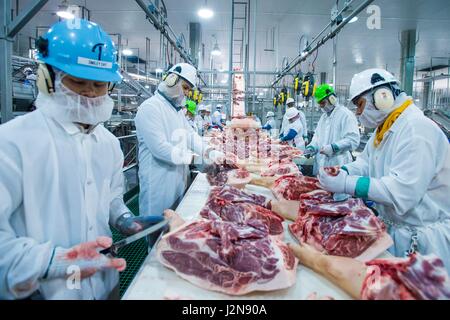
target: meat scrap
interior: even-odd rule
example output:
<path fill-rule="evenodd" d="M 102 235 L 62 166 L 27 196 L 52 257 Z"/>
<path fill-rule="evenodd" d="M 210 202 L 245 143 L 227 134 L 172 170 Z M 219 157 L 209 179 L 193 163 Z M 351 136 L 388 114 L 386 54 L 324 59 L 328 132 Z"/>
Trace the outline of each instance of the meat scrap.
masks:
<path fill-rule="evenodd" d="M 280 163 L 278 162 L 270 164 L 268 168 L 265 170 L 261 172 L 261 176 L 266 177 L 266 176 L 275 177 L 280 177 L 288 175 L 301 176 L 302 176 L 302 174 L 296 164 L 290 161 L 289 161 L 285 163 Z"/>
<path fill-rule="evenodd" d="M 225 186 L 222 188 L 215 188 L 212 192 L 205 206 L 199 214 L 204 218 L 214 220 L 219 220 L 233 222 L 239 225 L 249 225 L 257 229 L 267 232 L 271 235 L 282 237 L 284 231 L 282 223 L 284 219 L 273 211 L 263 207 L 263 205 L 267 205 L 267 200 L 264 196 L 249 195 L 244 192 L 229 186 Z"/>
<path fill-rule="evenodd" d="M 287 288 L 295 284 L 297 260 L 288 246 L 274 237 L 270 237 L 267 231 L 263 231 L 247 225 L 239 225 L 224 221 L 199 220 L 187 224 L 163 237 L 157 248 L 157 258 L 164 265 L 173 270 L 182 278 L 204 289 L 222 292 L 231 295 L 242 295 L 255 291 L 267 291 Z"/>
<path fill-rule="evenodd" d="M 289 175 L 290 176 L 283 176 L 277 180 L 272 188 L 272 192 L 278 200 L 291 200 L 300 201 L 301 195 L 318 189 L 321 189 L 319 183 L 318 179 L 310 177 Z"/>
<path fill-rule="evenodd" d="M 323 203 L 318 200 L 310 199 L 301 200 L 299 216 L 296 221 L 289 226 L 290 233 L 300 242 L 309 244 L 313 246 L 319 251 L 332 255 L 349 257 L 354 258 L 359 256 L 380 238 L 385 230 L 385 226 L 364 204 L 361 199 L 350 199 L 344 202 L 327 202 Z"/>
<path fill-rule="evenodd" d="M 450 300 L 450 280 L 444 265 L 443 261 L 434 255 L 423 256 L 419 254 L 414 254 L 407 258 L 385 259 L 377 259 L 366 263 L 368 270 L 366 278 L 363 284 L 361 295 L 362 299 L 370 300 Z"/>
<path fill-rule="evenodd" d="M 233 164 L 229 164 L 226 163 L 222 164 L 213 164 L 205 167 L 205 174 L 206 172 L 208 182 L 213 186 L 222 186 L 227 183 L 234 184 L 246 184 L 250 182 L 251 178 L 250 174 L 247 170 L 240 168 Z"/>

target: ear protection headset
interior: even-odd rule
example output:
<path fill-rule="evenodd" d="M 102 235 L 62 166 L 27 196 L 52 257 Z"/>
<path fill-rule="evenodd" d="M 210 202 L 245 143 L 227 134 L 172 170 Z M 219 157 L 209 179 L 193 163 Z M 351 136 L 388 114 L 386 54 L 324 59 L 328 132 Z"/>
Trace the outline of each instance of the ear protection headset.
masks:
<path fill-rule="evenodd" d="M 44 63 L 40 63 L 37 72 L 37 77 L 36 84 L 39 91 L 45 94 L 50 95 L 55 92 L 55 73 L 52 66 Z M 36 47 L 39 52 L 44 58 L 48 56 L 48 39 L 44 39 L 43 37 L 39 37 L 36 41 Z M 108 85 L 108 92 L 111 93 L 115 87 L 115 83 L 110 82 Z"/>
<path fill-rule="evenodd" d="M 331 105 L 335 105 L 337 102 L 337 97 L 333 94 L 331 94 L 328 98 L 328 100 Z"/>
<path fill-rule="evenodd" d="M 169 88 L 171 88 L 177 85 L 180 80 L 180 76 L 176 74 L 172 73 L 170 73 L 163 76 L 163 80 Z"/>
<path fill-rule="evenodd" d="M 377 88 L 374 87 L 372 96 L 373 98 L 373 102 L 376 108 L 377 108 L 381 111 L 388 112 L 391 110 L 395 103 L 395 98 L 401 93 L 401 89 L 395 88 L 393 83 L 388 83 L 384 84 Z M 384 81 L 386 80 L 377 73 L 374 73 L 371 80 L 373 84 L 379 81 Z"/>

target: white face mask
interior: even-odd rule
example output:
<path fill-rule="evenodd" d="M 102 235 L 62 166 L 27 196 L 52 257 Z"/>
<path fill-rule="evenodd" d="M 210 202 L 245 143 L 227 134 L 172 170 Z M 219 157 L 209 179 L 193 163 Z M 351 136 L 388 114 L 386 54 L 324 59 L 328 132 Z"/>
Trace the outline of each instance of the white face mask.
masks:
<path fill-rule="evenodd" d="M 114 102 L 108 94 L 95 98 L 91 98 L 80 95 L 66 87 L 62 82 L 63 74 L 61 73 L 56 73 L 55 86 L 55 92 L 51 95 L 39 94 L 36 102 L 37 108 L 41 109 L 49 116 L 61 122 L 78 123 L 95 126 L 110 119 L 114 105 Z"/>
<path fill-rule="evenodd" d="M 323 107 L 320 107 L 321 111 L 324 113 L 329 113 L 333 111 L 335 107 L 336 106 L 332 105 L 328 102 L 325 103 L 327 104 Z"/>
<path fill-rule="evenodd" d="M 366 101 L 366 102 L 363 113 L 359 116 L 357 117 L 361 124 L 362 125 L 367 128 L 371 129 L 376 128 L 381 124 L 383 123 L 387 116 L 387 114 L 377 109 L 374 105 L 372 101 L 372 94 L 368 94 L 363 97 Z"/>
<path fill-rule="evenodd" d="M 180 81 L 173 87 L 168 87 L 166 83 L 165 82 L 161 82 L 158 88 L 164 95 L 174 103 L 177 107 L 184 106 L 185 106 L 187 99 L 185 95 L 184 94 L 182 87 L 182 81 Z"/>

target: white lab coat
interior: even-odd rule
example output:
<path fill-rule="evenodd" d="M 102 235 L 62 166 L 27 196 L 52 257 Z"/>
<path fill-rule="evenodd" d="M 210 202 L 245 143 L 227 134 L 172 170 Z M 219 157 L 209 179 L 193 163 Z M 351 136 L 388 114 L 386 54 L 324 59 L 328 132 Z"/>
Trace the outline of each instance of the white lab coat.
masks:
<path fill-rule="evenodd" d="M 298 110 L 300 115 L 300 120 L 302 124 L 304 130 L 304 134 L 302 135 L 307 136 L 308 132 L 308 128 L 305 114 L 302 112 L 304 111 Z"/>
<path fill-rule="evenodd" d="M 315 147 L 318 150 L 325 146 L 333 143 L 337 145 L 341 151 L 337 154 L 330 157 L 319 153 L 315 156 L 313 174 L 316 175 L 321 167 L 328 166 L 340 166 L 353 161 L 353 159 L 350 152 L 356 150 L 360 143 L 360 134 L 356 117 L 350 110 L 343 106 L 337 105 L 330 115 L 324 113 L 321 117 L 319 121 L 310 145 Z"/>
<path fill-rule="evenodd" d="M 199 129 L 198 129 L 196 120 L 195 119 L 187 118 L 187 120 L 189 124 L 194 131 L 198 133 Z"/>
<path fill-rule="evenodd" d="M 197 131 L 199 135 L 203 136 L 203 125 L 204 121 L 202 117 L 200 115 L 196 115 L 194 120 L 195 122 L 196 128 L 197 126 Z"/>
<path fill-rule="evenodd" d="M 296 137 L 293 139 L 288 141 L 289 145 L 293 147 L 295 147 L 303 151 L 305 150 L 305 142 L 303 138 L 304 132 L 304 130 L 301 122 L 300 119 L 298 119 L 292 123 L 289 122 L 285 127 L 285 129 L 283 133 L 283 136 L 287 136 L 290 130 L 292 129 L 296 131 L 297 133 Z"/>
<path fill-rule="evenodd" d="M 154 96 L 147 100 L 140 106 L 135 119 L 139 147 L 140 211 L 140 215 L 162 215 L 165 209 L 171 208 L 178 199 L 184 195 L 187 185 L 188 166 L 193 153 L 203 156 L 203 140 L 190 126 L 182 112 L 178 112 L 158 91 Z"/>
<path fill-rule="evenodd" d="M 271 137 L 276 138 L 277 138 L 277 135 L 278 131 L 275 119 L 271 117 L 266 123 L 265 126 L 270 125 L 271 129 L 269 130 L 270 134 Z"/>
<path fill-rule="evenodd" d="M 47 116 L 42 108 L 0 126 L 0 299 L 21 299 L 29 296 L 38 289 L 44 299 L 106 299 L 118 282 L 118 271 L 112 270 L 99 272 L 92 277 L 81 281 L 81 290 L 69 290 L 65 279 L 42 280 L 50 261 L 52 251 L 55 246 L 68 249 L 83 242 L 94 241 L 100 236 L 112 237 L 108 221 L 114 222 L 119 216 L 128 211 L 123 202 L 123 155 L 118 140 L 102 126 L 98 126 L 91 134 L 83 134 L 75 124 L 61 124 Z"/>
<path fill-rule="evenodd" d="M 418 251 L 424 255 L 433 253 L 439 256 L 444 262 L 450 274 L 450 149 L 448 141 L 443 132 L 414 105 L 410 105 L 401 115 L 386 134 L 380 146 L 376 149 L 373 143 L 375 135 L 371 137 L 365 149 L 355 162 L 346 165 L 351 175 L 366 176 L 370 177 L 369 199 L 377 202 L 375 206 L 380 216 L 403 226 L 389 228 L 389 232 L 394 241 L 394 245 L 390 250 L 395 256 L 403 256 L 406 250 L 410 248 L 412 232 L 407 227 L 416 227 L 418 232 Z"/>

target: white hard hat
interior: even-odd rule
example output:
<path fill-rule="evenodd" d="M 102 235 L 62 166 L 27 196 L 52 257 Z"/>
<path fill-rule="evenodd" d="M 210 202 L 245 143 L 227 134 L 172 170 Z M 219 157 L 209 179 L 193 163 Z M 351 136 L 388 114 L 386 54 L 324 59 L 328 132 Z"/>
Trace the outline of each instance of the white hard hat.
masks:
<path fill-rule="evenodd" d="M 374 69 L 369 69 L 362 72 L 354 75 L 352 79 L 349 91 L 350 91 L 350 101 L 351 101 L 365 92 L 381 85 L 391 83 L 395 83 L 399 84 L 399 80 L 395 78 L 392 74 L 387 71 L 383 69 L 373 68 Z"/>
<path fill-rule="evenodd" d="M 286 114 L 287 119 L 289 120 L 295 118 L 299 113 L 299 112 L 296 108 L 292 107 L 292 108 L 287 109 Z"/>
<path fill-rule="evenodd" d="M 295 100 L 292 98 L 288 98 L 286 102 L 286 104 L 295 103 Z"/>
<path fill-rule="evenodd" d="M 197 69 L 193 66 L 189 64 L 185 63 L 179 63 L 175 65 L 168 71 L 168 75 L 169 74 L 173 73 L 178 75 L 185 80 L 193 87 L 195 87 L 197 78 Z"/>
<path fill-rule="evenodd" d="M 275 116 L 274 112 L 268 111 L 270 112 L 268 112 L 266 117 L 268 118 L 271 117 L 275 117 Z"/>
<path fill-rule="evenodd" d="M 205 111 L 205 105 L 204 104 L 200 104 L 198 107 L 198 112 Z"/>
<path fill-rule="evenodd" d="M 207 112 L 211 113 L 211 105 L 207 105 L 207 107 L 206 105 L 204 110 Z"/>
<path fill-rule="evenodd" d="M 221 110 L 222 109 L 222 105 L 218 104 L 216 107 L 217 110 Z"/>

